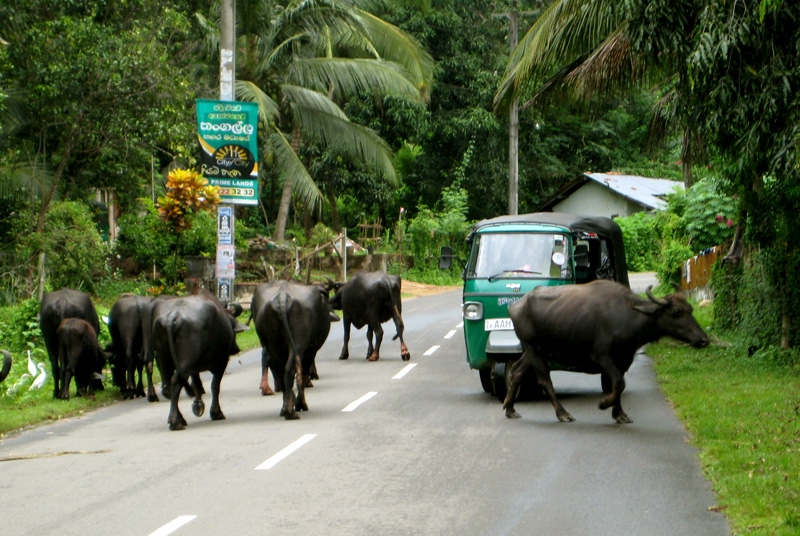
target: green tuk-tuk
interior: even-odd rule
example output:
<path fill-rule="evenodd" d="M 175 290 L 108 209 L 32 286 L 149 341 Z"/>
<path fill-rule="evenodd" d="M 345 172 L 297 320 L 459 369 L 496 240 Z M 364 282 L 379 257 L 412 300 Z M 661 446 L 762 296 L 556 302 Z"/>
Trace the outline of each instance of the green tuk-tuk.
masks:
<path fill-rule="evenodd" d="M 512 363 L 521 357 L 522 349 L 508 314 L 508 306 L 536 287 L 585 283 L 597 279 L 610 279 L 629 286 L 622 234 L 618 225 L 611 218 L 583 216 L 561 213 L 533 213 L 518 215 L 507 215 L 481 221 L 473 225 L 466 239 L 469 253 L 462 276 L 464 281 L 462 311 L 467 361 L 470 367 L 478 370 L 483 389 L 501 400 L 505 399 Z M 539 391 L 532 374 L 523 381 L 523 389 L 530 395 Z M 452 257 L 450 248 L 443 248 L 440 267 L 448 268 Z M 558 363 L 551 363 L 552 370 L 571 370 Z M 604 391 L 609 379 L 603 378 Z"/>

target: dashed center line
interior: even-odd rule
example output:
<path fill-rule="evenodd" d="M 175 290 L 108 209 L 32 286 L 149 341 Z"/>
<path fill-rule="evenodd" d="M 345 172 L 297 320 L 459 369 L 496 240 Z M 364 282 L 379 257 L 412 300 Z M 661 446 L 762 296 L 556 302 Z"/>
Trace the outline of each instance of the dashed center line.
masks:
<path fill-rule="evenodd" d="M 401 379 L 417 365 L 417 363 L 410 363 L 394 376 L 393 375 L 392 379 Z"/>
<path fill-rule="evenodd" d="M 464 322 L 463 321 L 459 323 L 456 327 L 457 328 L 462 328 L 464 326 Z"/>
<path fill-rule="evenodd" d="M 457 332 L 457 330 L 450 330 L 444 337 L 444 339 L 449 339 L 453 337 Z"/>
<path fill-rule="evenodd" d="M 297 450 L 316 437 L 317 434 L 305 434 L 300 438 L 255 468 L 255 470 L 268 470 L 272 468 L 295 451 Z"/>
<path fill-rule="evenodd" d="M 360 405 L 373 397 L 379 393 L 376 392 L 368 392 L 368 393 L 356 400 L 352 402 L 340 411 L 345 412 L 351 412 L 355 410 Z"/>
<path fill-rule="evenodd" d="M 434 345 L 426 351 L 423 355 L 424 356 L 429 356 L 431 355 L 439 349 L 441 347 L 438 345 Z"/>
<path fill-rule="evenodd" d="M 194 515 L 184 515 L 178 517 L 169 523 L 161 527 L 155 531 L 149 534 L 149 536 L 167 536 L 181 527 L 195 519 L 198 516 Z"/>

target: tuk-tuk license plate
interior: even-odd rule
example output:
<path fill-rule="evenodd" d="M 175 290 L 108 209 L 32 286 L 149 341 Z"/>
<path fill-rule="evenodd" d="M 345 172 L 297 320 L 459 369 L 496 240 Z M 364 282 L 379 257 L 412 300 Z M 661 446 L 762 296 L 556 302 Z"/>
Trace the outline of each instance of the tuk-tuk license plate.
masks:
<path fill-rule="evenodd" d="M 510 318 L 496 318 L 494 319 L 485 319 L 485 331 L 506 330 L 514 330 L 513 324 Z"/>

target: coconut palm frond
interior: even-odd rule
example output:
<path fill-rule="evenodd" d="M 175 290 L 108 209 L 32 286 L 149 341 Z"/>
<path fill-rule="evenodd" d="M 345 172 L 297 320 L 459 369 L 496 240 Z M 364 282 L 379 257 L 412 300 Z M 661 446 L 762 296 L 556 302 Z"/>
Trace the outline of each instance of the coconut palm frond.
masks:
<path fill-rule="evenodd" d="M 280 117 L 280 113 L 278 104 L 252 82 L 246 81 L 240 81 L 236 80 L 236 94 L 239 99 L 245 101 L 254 102 L 258 104 L 258 110 L 259 120 L 265 124 L 269 124 L 272 122 L 278 122 Z"/>
<path fill-rule="evenodd" d="M 323 92 L 332 87 L 337 97 L 347 97 L 363 92 L 375 92 L 386 95 L 404 95 L 411 99 L 420 99 L 419 91 L 403 70 L 396 64 L 379 60 L 328 58 L 315 58 L 293 61 L 288 74 L 288 81 L 293 84 L 314 89 Z"/>
<path fill-rule="evenodd" d="M 195 16 L 201 29 L 205 36 L 204 43 L 204 50 L 214 56 L 218 54 L 220 43 L 219 24 L 212 22 L 207 19 L 200 13 L 195 13 Z"/>
<path fill-rule="evenodd" d="M 418 90 L 427 101 L 433 86 L 434 59 L 413 37 L 396 27 L 365 11 L 359 11 L 362 19 L 369 32 L 369 37 L 376 51 L 381 55 L 381 59 L 392 61 L 400 64 L 409 72 Z"/>
<path fill-rule="evenodd" d="M 284 181 L 290 181 L 293 185 L 293 189 L 305 204 L 312 206 L 318 202 L 324 202 L 325 198 L 303 164 L 293 150 L 288 139 L 276 128 L 270 138 L 270 142 L 273 152 L 275 165 Z"/>
<path fill-rule="evenodd" d="M 549 6 L 536 21 L 522 39 L 512 54 L 508 67 L 495 97 L 495 105 L 497 109 L 507 108 L 514 98 L 537 91 L 539 87 L 550 79 L 556 70 L 562 70 L 563 64 L 574 64 L 576 58 L 589 54 L 611 34 L 617 31 L 623 22 L 613 2 L 609 0 L 559 0 Z"/>
<path fill-rule="evenodd" d="M 364 163 L 392 184 L 396 184 L 396 175 L 392 164 L 391 151 L 387 143 L 372 130 L 349 121 L 346 116 L 335 104 L 322 94 L 294 86 L 281 86 L 290 104 L 295 120 L 299 122 L 304 137 L 319 143 L 339 150 Z"/>

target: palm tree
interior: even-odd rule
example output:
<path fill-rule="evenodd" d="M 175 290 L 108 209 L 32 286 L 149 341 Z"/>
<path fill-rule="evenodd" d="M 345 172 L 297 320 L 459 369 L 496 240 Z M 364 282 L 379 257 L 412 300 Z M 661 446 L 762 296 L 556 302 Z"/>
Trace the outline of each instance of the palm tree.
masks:
<path fill-rule="evenodd" d="M 349 121 L 340 105 L 356 94 L 401 95 L 421 101 L 427 100 L 432 82 L 433 59 L 412 37 L 372 13 L 382 2 L 371 0 L 293 0 L 283 9 L 268 0 L 240 0 L 237 4 L 237 98 L 258 103 L 260 121 L 270 132 L 266 148 L 282 178 L 283 185 L 274 238 L 279 241 L 284 239 L 290 203 L 294 192 L 309 208 L 325 199 L 299 156 L 300 145 L 305 141 L 336 149 L 367 165 L 374 172 L 394 185 L 396 179 L 389 146 L 374 131 Z M 206 23 L 211 35 L 216 32 Z"/>
<path fill-rule="evenodd" d="M 631 8 L 613 0 L 557 0 L 550 4 L 530 29 L 513 52 L 503 79 L 495 96 L 495 108 L 499 111 L 507 108 L 516 97 L 528 98 L 519 111 L 547 101 L 587 99 L 595 94 L 607 96 L 626 93 L 637 87 L 659 87 L 664 96 L 654 106 L 651 122 L 651 139 L 654 144 L 663 141 L 668 133 L 677 128 L 682 129 L 682 155 L 684 178 L 687 187 L 691 185 L 691 164 L 702 152 L 691 112 L 680 97 L 686 83 L 685 68 L 679 65 L 680 49 L 655 39 L 647 43 L 648 51 L 641 46 L 642 38 L 632 35 L 631 14 L 645 4 Z M 675 27 L 664 31 L 680 32 L 680 21 L 675 21 Z"/>

